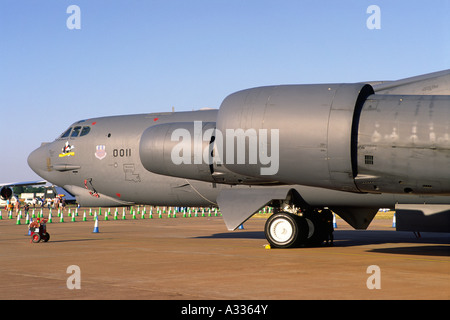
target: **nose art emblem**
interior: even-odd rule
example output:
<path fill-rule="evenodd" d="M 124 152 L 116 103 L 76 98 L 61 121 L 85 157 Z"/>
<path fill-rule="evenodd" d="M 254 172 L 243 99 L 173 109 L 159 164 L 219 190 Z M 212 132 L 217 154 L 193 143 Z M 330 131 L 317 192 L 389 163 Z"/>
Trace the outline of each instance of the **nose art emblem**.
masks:
<path fill-rule="evenodd" d="M 72 144 L 71 146 L 68 141 L 67 141 L 62 149 L 62 151 L 59 155 L 59 157 L 73 156 L 76 154 L 73 151 L 74 147 L 75 148 Z"/>

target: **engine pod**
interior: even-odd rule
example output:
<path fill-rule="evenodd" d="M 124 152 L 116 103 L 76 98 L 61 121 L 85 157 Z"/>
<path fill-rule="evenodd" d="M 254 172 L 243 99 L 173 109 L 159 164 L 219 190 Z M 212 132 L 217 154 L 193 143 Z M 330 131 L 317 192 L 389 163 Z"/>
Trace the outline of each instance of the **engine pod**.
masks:
<path fill-rule="evenodd" d="M 13 194 L 13 192 L 11 188 L 9 187 L 2 187 L 0 191 L 0 198 L 3 200 L 7 200 L 11 198 Z"/>
<path fill-rule="evenodd" d="M 233 172 L 258 177 L 263 175 L 263 169 L 274 165 L 279 170 L 271 172 L 270 178 L 277 181 L 349 191 L 358 191 L 353 180 L 357 173 L 357 163 L 356 154 L 359 113 L 365 100 L 374 91 L 370 85 L 362 84 L 321 84 L 317 85 L 288 85 L 261 87 L 240 91 L 230 95 L 223 102 L 219 110 L 216 129 L 225 134 L 238 131 L 249 132 L 256 132 L 257 140 L 257 163 L 248 162 L 243 164 L 239 162 L 239 148 L 230 148 L 227 140 L 227 145 L 223 150 L 224 165 Z M 255 149 L 251 139 L 246 139 L 244 150 L 249 157 Z M 278 158 L 272 156 L 271 163 L 267 163 L 268 151 L 278 151 Z M 262 141 L 264 134 L 270 135 L 270 140 Z M 264 149 L 264 141 L 267 145 Z"/>
<path fill-rule="evenodd" d="M 210 167 L 212 163 L 210 143 L 215 126 L 215 122 L 204 122 L 197 121 L 193 122 L 185 122 L 169 123 L 151 126 L 144 131 L 141 138 L 139 151 L 142 164 L 148 171 L 164 175 L 194 179 L 210 182 L 214 182 L 211 173 Z"/>

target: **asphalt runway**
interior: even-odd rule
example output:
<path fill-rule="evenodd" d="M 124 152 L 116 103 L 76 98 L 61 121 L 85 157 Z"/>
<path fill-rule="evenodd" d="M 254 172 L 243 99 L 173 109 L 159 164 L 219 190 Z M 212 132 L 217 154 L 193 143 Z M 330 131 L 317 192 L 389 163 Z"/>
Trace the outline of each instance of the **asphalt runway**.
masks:
<path fill-rule="evenodd" d="M 450 234 L 423 233 L 419 239 L 409 232 L 395 232 L 389 219 L 376 219 L 367 231 L 352 230 L 346 223 L 338 219 L 334 247 L 303 248 L 283 250 L 265 248 L 264 218 L 252 218 L 244 224 L 244 229 L 228 233 L 221 217 L 171 218 L 136 219 L 114 220 L 112 216 L 106 222 L 103 215 L 99 217 L 99 233 L 93 233 L 94 227 L 93 217 L 89 216 L 85 222 L 80 215 L 74 223 L 67 216 L 62 224 L 56 216 L 47 227 L 51 237 L 48 243 L 31 243 L 23 219 L 21 225 L 16 225 L 16 219 L 8 219 L 3 211 L 3 218 L 0 222 L 0 300 L 28 299 L 86 299 L 215 300 L 288 300 L 317 299 L 421 299 L 448 300 L 450 296 Z M 368 289 L 375 282 L 380 288 Z M 68 288 L 78 283 L 81 288 Z"/>

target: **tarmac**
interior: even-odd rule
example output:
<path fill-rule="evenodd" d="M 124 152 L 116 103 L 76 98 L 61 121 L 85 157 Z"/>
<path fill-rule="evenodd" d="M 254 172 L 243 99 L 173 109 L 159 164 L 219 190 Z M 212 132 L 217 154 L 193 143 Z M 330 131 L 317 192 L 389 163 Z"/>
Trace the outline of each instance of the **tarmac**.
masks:
<path fill-rule="evenodd" d="M 47 227 L 50 237 L 49 242 L 31 243 L 24 218 L 19 226 L 15 218 L 9 219 L 4 211 L 0 225 L 0 299 L 5 300 L 172 300 L 336 300 L 417 300 L 448 300 L 450 296 L 450 234 L 422 233 L 419 239 L 411 232 L 396 232 L 389 219 L 375 219 L 367 231 L 354 230 L 341 219 L 337 219 L 334 246 L 288 249 L 266 249 L 267 242 L 264 235 L 265 217 L 253 217 L 244 224 L 244 229 L 228 232 L 221 216 L 185 217 L 179 215 L 175 218 L 153 215 L 153 219 L 128 216 L 122 221 L 122 210 L 117 221 L 111 214 L 106 222 L 103 214 L 98 221 L 98 233 L 94 233 L 94 216 L 88 216 L 85 222 L 80 214 L 73 223 L 65 212 L 63 223 L 55 214 Z M 43 211 L 46 218 L 49 212 Z"/>

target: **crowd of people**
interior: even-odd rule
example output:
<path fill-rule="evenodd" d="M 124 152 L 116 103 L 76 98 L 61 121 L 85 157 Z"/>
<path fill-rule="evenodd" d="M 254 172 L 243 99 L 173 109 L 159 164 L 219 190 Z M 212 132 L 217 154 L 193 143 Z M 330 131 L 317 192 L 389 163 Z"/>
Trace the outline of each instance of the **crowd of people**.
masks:
<path fill-rule="evenodd" d="M 53 209 L 58 208 L 62 210 L 66 207 L 66 201 L 64 197 L 56 196 L 58 197 L 52 198 L 41 199 L 36 197 L 32 199 L 31 203 L 27 202 L 23 202 L 23 207 L 19 198 L 12 202 L 12 199 L 8 199 L 6 202 L 5 210 L 9 212 L 9 211 L 13 211 L 17 214 L 22 207 L 27 214 L 31 206 L 34 209 L 39 206 L 42 208 L 45 206 Z"/>

